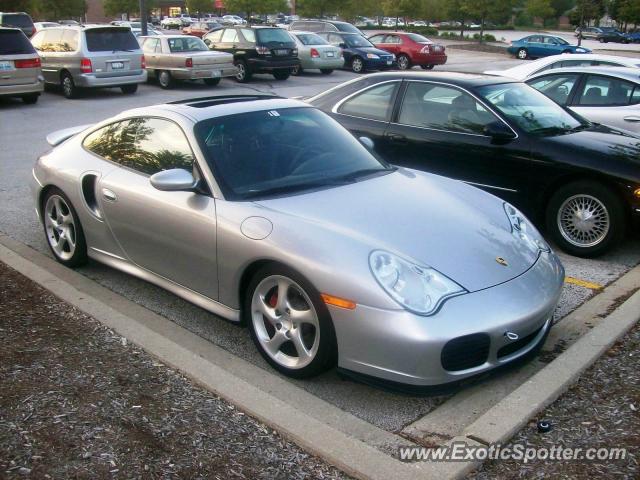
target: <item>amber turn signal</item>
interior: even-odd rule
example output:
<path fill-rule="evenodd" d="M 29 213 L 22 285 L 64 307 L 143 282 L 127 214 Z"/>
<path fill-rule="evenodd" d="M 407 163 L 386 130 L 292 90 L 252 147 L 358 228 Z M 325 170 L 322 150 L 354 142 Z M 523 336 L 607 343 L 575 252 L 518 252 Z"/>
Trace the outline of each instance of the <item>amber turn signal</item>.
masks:
<path fill-rule="evenodd" d="M 352 301 L 338 297 L 326 294 L 321 294 L 322 299 L 326 304 L 335 306 L 346 309 L 352 310 L 356 308 L 356 303 Z"/>

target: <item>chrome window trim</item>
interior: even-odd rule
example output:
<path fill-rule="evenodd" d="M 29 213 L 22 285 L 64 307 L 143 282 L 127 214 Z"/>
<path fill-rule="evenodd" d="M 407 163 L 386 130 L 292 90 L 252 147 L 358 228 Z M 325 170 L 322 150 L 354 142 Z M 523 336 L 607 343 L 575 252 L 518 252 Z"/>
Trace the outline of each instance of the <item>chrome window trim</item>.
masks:
<path fill-rule="evenodd" d="M 458 85 L 442 82 L 430 80 L 424 80 L 404 79 L 408 83 L 427 83 L 439 85 L 444 85 L 464 92 L 470 95 L 488 111 L 495 117 L 509 128 L 515 135 L 514 140 L 519 139 L 519 134 L 500 116 L 494 111 L 494 109 L 472 92 Z M 444 132 L 475 136 L 486 138 L 490 138 L 486 135 L 465 132 L 461 132 L 450 130 L 439 129 L 412 125 L 395 122 L 392 121 L 391 124 L 407 127 L 418 128 L 427 130 L 440 131 Z M 400 109 L 401 111 L 402 106 L 401 104 Z"/>
<path fill-rule="evenodd" d="M 390 122 L 391 119 L 388 121 L 353 115 L 343 113 L 338 111 L 342 106 L 346 102 L 357 95 L 363 93 L 368 90 L 389 83 L 400 83 L 404 80 L 400 79 L 393 79 L 369 85 L 353 93 L 342 99 L 333 106 L 331 110 L 332 113 L 340 115 L 347 117 L 373 121 L 386 124 Z M 392 108 L 392 110 L 395 105 L 395 100 Z"/>

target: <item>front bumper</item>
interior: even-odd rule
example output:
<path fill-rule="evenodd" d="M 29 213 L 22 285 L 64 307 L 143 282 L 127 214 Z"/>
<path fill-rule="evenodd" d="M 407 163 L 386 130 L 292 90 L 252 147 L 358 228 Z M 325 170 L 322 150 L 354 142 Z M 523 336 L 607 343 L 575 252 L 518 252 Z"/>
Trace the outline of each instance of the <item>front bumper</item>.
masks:
<path fill-rule="evenodd" d="M 354 311 L 330 307 L 339 347 L 339 368 L 385 381 L 417 387 L 435 386 L 456 382 L 498 368 L 526 355 L 537 347 L 545 337 L 561 293 L 564 279 L 564 269 L 554 253 L 542 253 L 537 261 L 528 271 L 509 281 L 493 287 L 449 299 L 435 315 L 427 317 L 418 316 L 403 309 L 385 310 L 359 305 Z M 471 335 L 484 337 L 486 353 L 476 364 L 459 367 L 444 367 L 452 364 L 450 356 L 453 346 L 462 345 L 459 355 L 463 366 L 469 356 L 477 354 L 474 345 L 458 340 Z M 506 333 L 516 334 L 519 339 L 509 340 Z"/>
<path fill-rule="evenodd" d="M 366 70 L 383 70 L 395 68 L 398 66 L 396 60 L 391 60 L 382 58 L 376 59 L 364 58 L 364 65 Z"/>
<path fill-rule="evenodd" d="M 147 74 L 146 70 L 134 70 L 130 71 L 120 72 L 117 74 L 111 73 L 98 73 L 82 74 L 74 76 L 74 81 L 77 86 L 85 88 L 114 87 L 131 84 L 143 83 L 147 81 Z"/>

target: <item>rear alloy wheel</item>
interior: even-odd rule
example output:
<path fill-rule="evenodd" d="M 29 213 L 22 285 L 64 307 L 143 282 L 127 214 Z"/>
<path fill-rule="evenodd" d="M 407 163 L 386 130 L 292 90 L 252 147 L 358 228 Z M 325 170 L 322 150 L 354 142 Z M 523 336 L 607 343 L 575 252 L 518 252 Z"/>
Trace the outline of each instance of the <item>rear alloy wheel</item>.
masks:
<path fill-rule="evenodd" d="M 547 228 L 554 238 L 555 242 L 565 251 L 576 256 L 587 257 L 592 257 L 605 253 L 622 239 L 624 234 L 624 207 L 617 195 L 605 186 L 593 181 L 579 181 L 567 185 L 561 188 L 552 196 L 546 214 Z"/>
<path fill-rule="evenodd" d="M 168 89 L 172 88 L 174 84 L 174 80 L 170 72 L 165 70 L 163 70 L 158 73 L 158 81 L 162 89 Z"/>
<path fill-rule="evenodd" d="M 334 70 L 332 69 L 320 69 L 320 72 L 325 75 L 329 75 L 333 73 Z"/>
<path fill-rule="evenodd" d="M 291 269 L 282 266 L 268 265 L 259 271 L 250 283 L 245 300 L 244 311 L 251 333 L 252 338 L 259 351 L 268 363 L 283 374 L 297 378 L 304 378 L 316 375 L 328 369 L 336 362 L 336 343 L 335 334 L 328 310 L 317 291 L 308 281 Z"/>
<path fill-rule="evenodd" d="M 351 64 L 351 68 L 354 73 L 359 73 L 363 72 L 364 68 L 364 64 L 363 59 L 357 56 L 352 59 Z"/>
<path fill-rule="evenodd" d="M 221 79 L 222 78 L 207 78 L 203 80 L 206 85 L 209 86 L 216 86 L 220 83 Z"/>
<path fill-rule="evenodd" d="M 37 103 L 39 96 L 38 94 L 28 94 L 30 95 L 26 95 L 22 96 L 22 99 L 23 103 L 28 104 L 33 104 Z"/>
<path fill-rule="evenodd" d="M 134 94 L 136 93 L 138 89 L 138 85 L 136 84 L 131 84 L 129 85 L 124 85 L 120 87 L 123 94 Z"/>
<path fill-rule="evenodd" d="M 516 54 L 517 58 L 523 60 L 528 58 L 528 53 L 526 49 L 522 48 L 520 48 L 517 52 Z"/>
<path fill-rule="evenodd" d="M 403 54 L 402 54 L 398 56 L 397 61 L 398 68 L 401 70 L 407 70 L 411 68 L 412 67 L 411 62 L 411 61 L 407 55 Z"/>
<path fill-rule="evenodd" d="M 247 64 L 244 61 L 240 60 L 236 62 L 237 73 L 236 74 L 236 80 L 241 83 L 245 83 L 251 80 L 251 73 L 248 68 Z"/>
<path fill-rule="evenodd" d="M 289 77 L 291 73 L 290 69 L 283 69 L 281 70 L 277 70 L 273 72 L 273 75 L 276 80 L 281 80 L 279 81 L 287 80 Z"/>
<path fill-rule="evenodd" d="M 76 267 L 85 264 L 87 260 L 87 249 L 84 234 L 75 210 L 66 196 L 58 189 L 52 188 L 47 193 L 43 201 L 43 223 L 48 244 L 57 261 L 69 267 Z"/>
<path fill-rule="evenodd" d="M 77 97 L 78 90 L 75 84 L 71 75 L 67 72 L 62 74 L 61 83 L 64 96 L 68 99 L 73 99 Z"/>
<path fill-rule="evenodd" d="M 601 43 L 607 43 L 607 40 L 603 38 L 600 38 L 599 41 Z"/>
<path fill-rule="evenodd" d="M 430 64 L 426 65 L 421 65 L 421 68 L 425 70 L 431 70 L 435 67 L 434 66 L 433 64 Z"/>

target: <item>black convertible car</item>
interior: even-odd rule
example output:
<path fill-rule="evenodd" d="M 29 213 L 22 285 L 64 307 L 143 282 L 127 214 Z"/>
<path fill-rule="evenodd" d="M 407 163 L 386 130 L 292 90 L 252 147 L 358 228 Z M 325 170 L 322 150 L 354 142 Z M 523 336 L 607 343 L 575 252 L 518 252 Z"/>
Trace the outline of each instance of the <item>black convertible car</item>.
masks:
<path fill-rule="evenodd" d="M 540 225 L 546 225 L 548 232 L 562 249 L 572 254 L 587 257 L 604 253 L 623 237 L 627 226 L 640 220 L 640 136 L 590 122 L 557 104 L 524 83 L 488 75 L 447 73 L 395 72 L 370 75 L 339 85 L 306 101 L 329 113 L 357 137 L 369 137 L 374 143 L 375 151 L 389 162 L 458 179 L 486 190 L 518 206 Z"/>

